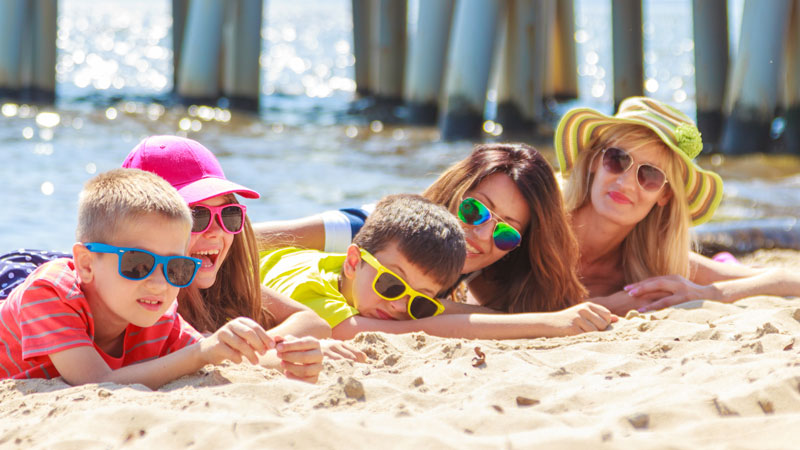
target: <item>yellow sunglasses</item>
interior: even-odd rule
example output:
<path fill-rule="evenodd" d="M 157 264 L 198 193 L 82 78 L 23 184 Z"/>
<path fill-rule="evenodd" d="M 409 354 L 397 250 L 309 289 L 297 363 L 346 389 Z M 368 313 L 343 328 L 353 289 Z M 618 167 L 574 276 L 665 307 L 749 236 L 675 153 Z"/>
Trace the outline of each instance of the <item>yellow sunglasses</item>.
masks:
<path fill-rule="evenodd" d="M 409 295 L 409 300 L 407 304 L 407 312 L 412 319 L 420 319 L 428 317 L 432 317 L 442 313 L 445 308 L 440 302 L 413 289 L 399 276 L 384 266 L 372 255 L 364 249 L 360 249 L 361 256 L 363 260 L 377 271 L 372 284 L 373 290 L 383 299 L 389 301 L 395 301 Z"/>

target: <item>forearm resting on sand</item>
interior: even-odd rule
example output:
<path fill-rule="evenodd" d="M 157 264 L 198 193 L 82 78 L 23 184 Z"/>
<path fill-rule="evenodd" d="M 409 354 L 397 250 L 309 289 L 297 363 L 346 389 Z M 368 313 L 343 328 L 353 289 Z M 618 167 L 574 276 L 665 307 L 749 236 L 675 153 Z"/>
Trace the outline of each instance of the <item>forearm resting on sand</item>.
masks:
<path fill-rule="evenodd" d="M 397 321 L 372 319 L 361 316 L 352 316 L 333 328 L 333 337 L 337 339 L 352 339 L 358 332 L 375 331 L 401 334 L 420 331 L 434 336 L 473 339 L 511 339 L 566 336 L 584 332 L 605 330 L 609 324 L 617 320 L 607 309 L 599 305 L 583 303 L 562 311 L 542 313 L 500 314 L 452 314 L 417 320 Z"/>
<path fill-rule="evenodd" d="M 766 269 L 752 269 L 752 273 L 747 276 L 731 279 L 714 281 L 706 285 L 695 283 L 677 275 L 655 277 L 624 287 L 628 295 L 638 301 L 646 298 L 639 311 L 656 310 L 693 300 L 712 300 L 729 303 L 743 298 L 757 295 L 792 296 L 800 295 L 800 276 L 783 268 L 770 268 Z"/>
<path fill-rule="evenodd" d="M 170 381 L 198 370 L 208 363 L 202 356 L 200 344 L 196 343 L 162 357 L 112 370 L 92 347 L 79 347 L 70 349 L 50 355 L 51 360 L 65 381 L 71 385 L 110 382 L 121 384 L 142 384 L 152 389 L 156 389 Z"/>
<path fill-rule="evenodd" d="M 262 303 L 274 317 L 277 324 L 267 332 L 271 337 L 292 335 L 297 336 L 311 336 L 320 339 L 329 338 L 331 334 L 330 327 L 327 322 L 309 308 L 294 300 L 269 288 L 261 286 Z"/>

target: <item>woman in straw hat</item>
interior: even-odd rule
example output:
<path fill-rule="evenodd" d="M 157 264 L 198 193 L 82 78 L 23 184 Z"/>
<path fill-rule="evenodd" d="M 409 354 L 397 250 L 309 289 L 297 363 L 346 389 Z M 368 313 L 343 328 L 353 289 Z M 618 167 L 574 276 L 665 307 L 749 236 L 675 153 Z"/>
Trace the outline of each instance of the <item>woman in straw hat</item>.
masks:
<path fill-rule="evenodd" d="M 699 167 L 693 160 L 702 150 L 701 136 L 693 122 L 680 111 L 653 99 L 642 97 L 631 97 L 622 102 L 616 115 L 608 116 L 587 108 L 578 108 L 567 112 L 558 125 L 555 137 L 555 149 L 560 169 L 567 179 L 564 192 L 567 211 L 571 214 L 572 227 L 580 245 L 580 275 L 593 300 L 622 315 L 630 309 L 653 310 L 696 299 L 709 299 L 730 302 L 753 294 L 796 295 L 800 290 L 800 279 L 781 268 L 757 269 L 741 265 L 716 262 L 691 251 L 690 227 L 709 221 L 722 199 L 723 182 L 717 174 Z"/>

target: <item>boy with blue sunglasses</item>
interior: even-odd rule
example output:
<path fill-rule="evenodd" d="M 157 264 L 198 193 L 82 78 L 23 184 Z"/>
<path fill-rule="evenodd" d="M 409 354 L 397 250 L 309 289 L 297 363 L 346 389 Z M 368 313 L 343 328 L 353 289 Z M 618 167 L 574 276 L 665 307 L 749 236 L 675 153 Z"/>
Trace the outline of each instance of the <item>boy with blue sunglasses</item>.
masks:
<path fill-rule="evenodd" d="M 154 174 L 136 169 L 118 169 L 96 176 L 85 185 L 79 200 L 77 242 L 73 247 L 73 259 L 57 259 L 39 266 L 0 306 L 0 378 L 50 378 L 62 376 L 69 385 L 105 382 L 138 383 L 154 388 L 209 364 L 217 364 L 227 359 L 239 363 L 244 357 L 254 363 L 274 343 L 260 326 L 250 319 L 235 319 L 205 339 L 176 313 L 178 288 L 190 285 L 201 262 L 186 256 L 192 222 L 191 212 L 176 190 L 163 179 Z"/>

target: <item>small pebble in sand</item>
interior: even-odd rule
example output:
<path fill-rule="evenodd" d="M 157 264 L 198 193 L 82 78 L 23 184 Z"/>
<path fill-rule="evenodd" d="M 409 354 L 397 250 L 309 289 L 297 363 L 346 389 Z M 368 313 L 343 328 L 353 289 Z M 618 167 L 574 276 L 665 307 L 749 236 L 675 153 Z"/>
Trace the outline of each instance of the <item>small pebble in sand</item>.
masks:
<path fill-rule="evenodd" d="M 365 393 L 363 385 L 361 382 L 351 377 L 345 381 L 344 386 L 344 391 L 345 395 L 349 398 L 358 399 L 362 399 L 365 397 Z"/>
<path fill-rule="evenodd" d="M 486 355 L 482 352 L 480 347 L 476 346 L 474 350 L 477 356 L 472 359 L 472 366 L 475 367 L 485 364 Z"/>
<path fill-rule="evenodd" d="M 645 414 L 636 414 L 636 415 L 626 418 L 634 428 L 639 429 L 647 429 L 649 426 L 649 415 Z"/>
<path fill-rule="evenodd" d="M 522 396 L 517 396 L 516 399 L 517 406 L 523 407 L 528 406 L 533 406 L 539 404 L 540 402 L 539 400 L 526 397 Z"/>

